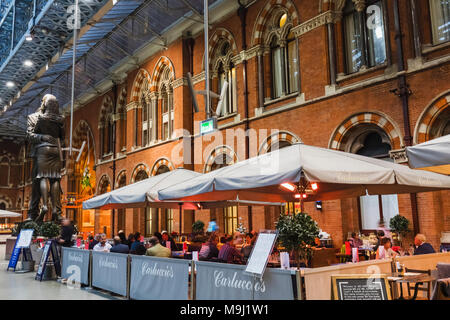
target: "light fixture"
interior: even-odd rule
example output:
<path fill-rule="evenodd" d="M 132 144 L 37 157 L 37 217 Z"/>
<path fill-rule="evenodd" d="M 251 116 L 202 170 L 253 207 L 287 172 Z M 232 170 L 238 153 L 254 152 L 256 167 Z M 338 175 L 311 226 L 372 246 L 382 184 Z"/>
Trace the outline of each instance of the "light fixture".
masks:
<path fill-rule="evenodd" d="M 312 190 L 316 191 L 318 188 L 318 184 L 316 183 L 311 183 L 311 186 Z"/>
<path fill-rule="evenodd" d="M 302 194 L 302 198 L 305 199 L 307 198 L 307 194 L 305 193 L 306 194 Z"/>
<path fill-rule="evenodd" d="M 33 61 L 32 61 L 28 59 L 24 61 L 23 64 L 24 66 L 29 67 L 33 66 Z"/>
<path fill-rule="evenodd" d="M 301 195 L 299 194 L 295 194 L 295 198 L 298 199 L 302 198 L 301 197 Z"/>
<path fill-rule="evenodd" d="M 25 38 L 27 42 L 28 40 L 29 42 L 33 40 L 33 35 L 30 33 L 28 33 Z"/>
<path fill-rule="evenodd" d="M 282 187 L 292 192 L 296 189 L 295 186 L 290 183 L 282 183 L 281 186 Z"/>
<path fill-rule="evenodd" d="M 15 86 L 14 82 L 10 81 L 7 81 L 6 84 L 7 87 L 10 88 L 14 87 Z"/>
<path fill-rule="evenodd" d="M 316 207 L 316 209 L 321 211 L 322 209 L 322 201 L 316 201 L 316 205 L 315 203 Z"/>

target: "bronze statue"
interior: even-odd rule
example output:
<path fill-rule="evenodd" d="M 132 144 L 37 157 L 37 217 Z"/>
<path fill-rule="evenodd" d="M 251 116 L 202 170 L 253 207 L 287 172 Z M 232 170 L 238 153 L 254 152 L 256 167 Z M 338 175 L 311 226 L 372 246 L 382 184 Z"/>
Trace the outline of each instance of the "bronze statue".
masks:
<path fill-rule="evenodd" d="M 43 97 L 40 109 L 35 113 L 28 116 L 27 131 L 27 136 L 30 142 L 30 155 L 33 159 L 32 176 L 33 181 L 30 207 L 28 211 L 28 220 L 43 221 L 44 216 L 48 211 L 48 195 L 50 194 L 52 209 L 52 221 L 61 221 L 61 189 L 60 184 L 62 164 L 63 163 L 61 145 L 64 141 L 64 119 L 59 113 L 59 105 L 57 99 L 52 95 L 48 94 Z M 43 205 L 38 216 L 38 209 L 41 196 L 43 201 Z"/>

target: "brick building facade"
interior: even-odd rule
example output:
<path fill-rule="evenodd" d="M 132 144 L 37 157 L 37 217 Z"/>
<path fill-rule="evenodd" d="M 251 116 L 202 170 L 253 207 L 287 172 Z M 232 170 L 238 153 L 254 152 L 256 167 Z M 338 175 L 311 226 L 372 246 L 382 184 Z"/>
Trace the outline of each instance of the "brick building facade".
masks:
<path fill-rule="evenodd" d="M 77 221 L 82 230 L 109 233 L 122 229 L 127 233 L 137 231 L 147 234 L 166 229 L 188 233 L 194 220 L 208 221 L 215 217 L 223 231 L 230 230 L 240 221 L 249 229 L 272 229 L 279 213 L 276 207 L 246 207 L 184 212 L 180 223 L 178 211 L 139 208 L 110 211 L 80 209 L 80 200 L 132 183 L 144 178 L 180 167 L 205 172 L 297 142 L 389 159 L 389 152 L 450 133 L 450 28 L 448 3 L 432 0 L 320 0 L 308 1 L 286 0 L 264 0 L 250 1 L 247 7 L 240 7 L 237 1 L 229 0 L 218 9 L 211 9 L 211 21 L 209 57 L 212 90 L 219 93 L 224 79 L 229 82 L 224 114 L 218 120 L 218 132 L 205 136 L 199 135 L 199 122 L 206 118 L 204 100 L 198 96 L 199 113 L 194 113 L 191 95 L 187 83 L 187 73 L 191 72 L 195 90 L 203 90 L 205 86 L 204 43 L 202 30 L 198 28 L 170 29 L 168 38 L 174 39 L 167 47 L 149 56 L 133 70 L 125 73 L 102 94 L 77 107 L 74 113 L 74 147 L 79 148 L 84 140 L 86 144 L 79 162 L 68 161 L 62 184 L 65 196 L 73 194 L 78 202 L 66 204 L 66 213 Z M 346 199 L 324 202 L 320 211 L 311 203 L 306 204 L 306 210 L 333 239 L 336 246 L 340 245 L 350 231 L 374 230 L 381 214 L 388 226 L 388 218 L 399 213 L 412 221 L 411 229 L 424 233 L 436 248 L 442 232 L 450 230 L 450 192 L 439 192 L 360 199 Z M 90 175 L 91 186 L 81 184 L 86 167 Z M 18 196 L 13 194 L 9 196 L 15 204 Z M 245 137 L 247 130 L 257 133 Z M 212 99 L 212 106 L 217 105 L 217 99 Z"/>

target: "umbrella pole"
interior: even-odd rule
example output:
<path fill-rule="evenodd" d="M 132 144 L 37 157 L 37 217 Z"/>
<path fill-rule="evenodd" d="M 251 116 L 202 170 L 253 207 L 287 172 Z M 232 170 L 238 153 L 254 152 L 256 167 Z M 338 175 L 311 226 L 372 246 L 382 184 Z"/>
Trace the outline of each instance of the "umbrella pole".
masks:
<path fill-rule="evenodd" d="M 179 203 L 179 234 L 181 238 L 182 228 L 182 203 Z"/>

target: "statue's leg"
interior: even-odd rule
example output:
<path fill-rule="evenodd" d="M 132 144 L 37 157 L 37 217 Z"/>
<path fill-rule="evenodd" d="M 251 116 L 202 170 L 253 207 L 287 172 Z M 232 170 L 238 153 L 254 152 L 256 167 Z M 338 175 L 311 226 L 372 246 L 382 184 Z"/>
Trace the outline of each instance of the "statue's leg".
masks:
<path fill-rule="evenodd" d="M 37 221 L 43 221 L 44 218 L 46 213 L 48 212 L 48 182 L 47 184 L 48 179 L 44 178 L 41 178 L 39 184 L 40 182 L 40 192 L 42 197 L 43 203 L 43 205 L 40 213 L 38 219 L 37 217 Z"/>
<path fill-rule="evenodd" d="M 58 179 L 51 179 L 50 181 L 51 185 L 50 192 L 51 192 L 52 214 L 52 220 L 58 222 L 62 219 L 61 200 L 61 195 L 60 180 Z"/>
<path fill-rule="evenodd" d="M 41 196 L 40 189 L 40 179 L 36 179 L 37 171 L 36 159 L 34 157 L 33 161 L 32 172 L 32 189 L 31 194 L 30 205 L 28 211 L 28 216 L 27 220 L 35 220 L 38 218 L 39 212 L 39 205 Z"/>

